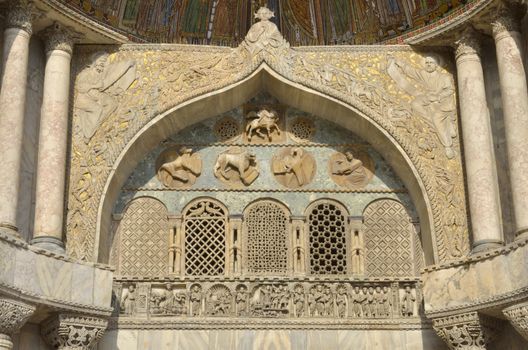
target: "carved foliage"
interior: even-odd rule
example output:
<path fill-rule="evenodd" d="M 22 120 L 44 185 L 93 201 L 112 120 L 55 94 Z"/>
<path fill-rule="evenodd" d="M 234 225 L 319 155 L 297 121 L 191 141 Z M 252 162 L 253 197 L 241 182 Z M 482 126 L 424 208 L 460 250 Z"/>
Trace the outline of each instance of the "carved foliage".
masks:
<path fill-rule="evenodd" d="M 42 337 L 49 346 L 54 349 L 93 349 L 106 330 L 107 324 L 107 320 L 89 316 L 64 314 L 60 314 L 51 317 L 45 321 L 41 328 Z"/>
<path fill-rule="evenodd" d="M 166 254 L 168 247 L 169 228 L 166 207 L 160 202 L 151 198 L 140 198 L 131 202 L 125 212 L 119 228 L 120 232 L 120 241 L 119 272 L 122 275 L 137 276 L 160 276 L 167 272 L 167 263 Z"/>
<path fill-rule="evenodd" d="M 503 312 L 504 314 L 517 331 L 526 339 L 528 340 L 528 302 L 527 302 L 504 309 Z"/>
<path fill-rule="evenodd" d="M 16 301 L 11 299 L 0 298 L 0 333 L 11 335 L 19 330 L 33 314 L 35 310 L 35 307 L 20 301 Z"/>

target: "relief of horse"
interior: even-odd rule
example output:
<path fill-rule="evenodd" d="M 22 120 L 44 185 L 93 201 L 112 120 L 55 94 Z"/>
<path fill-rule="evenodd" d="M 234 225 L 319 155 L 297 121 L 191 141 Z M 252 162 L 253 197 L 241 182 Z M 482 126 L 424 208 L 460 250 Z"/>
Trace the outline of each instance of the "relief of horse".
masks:
<path fill-rule="evenodd" d="M 246 128 L 246 134 L 250 143 L 254 132 L 261 138 L 264 139 L 267 138 L 270 143 L 272 140 L 272 134 L 275 129 L 280 136 L 280 131 L 277 124 L 279 117 L 275 111 L 269 111 L 264 109 L 257 112 L 250 112 L 247 116 L 248 119 L 254 119 L 250 122 L 249 122 Z"/>

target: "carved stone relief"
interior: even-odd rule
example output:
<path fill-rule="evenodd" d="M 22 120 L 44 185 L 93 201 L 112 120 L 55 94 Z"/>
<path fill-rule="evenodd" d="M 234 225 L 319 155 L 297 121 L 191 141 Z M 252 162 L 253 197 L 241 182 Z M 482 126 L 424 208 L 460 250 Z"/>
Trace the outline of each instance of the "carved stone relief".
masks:
<path fill-rule="evenodd" d="M 206 314 L 209 316 L 227 316 L 231 315 L 233 308 L 232 292 L 226 286 L 222 285 L 215 285 L 208 290 L 206 300 Z"/>
<path fill-rule="evenodd" d="M 0 297 L 0 333 L 6 335 L 10 336 L 14 333 L 19 331 L 20 329 L 33 314 L 35 310 L 35 306 L 19 301 L 3 297 Z"/>
<path fill-rule="evenodd" d="M 167 283 L 164 288 L 160 286 L 152 289 L 150 299 L 150 310 L 151 314 L 156 315 L 178 316 L 187 315 L 187 292 L 179 285 L 175 286 L 169 283 Z"/>
<path fill-rule="evenodd" d="M 372 160 L 366 152 L 358 150 L 348 150 L 342 153 L 337 152 L 332 155 L 329 161 L 329 172 L 333 181 L 340 186 L 352 189 L 359 189 L 365 187 L 371 180 L 374 174 L 374 165 Z"/>
<path fill-rule="evenodd" d="M 248 143 L 256 143 L 256 144 L 281 142 L 285 140 L 285 135 L 280 126 L 282 122 L 277 111 L 271 108 L 258 108 L 257 110 L 253 110 L 247 113 L 246 117 L 247 123 L 245 129 L 245 138 Z"/>
<path fill-rule="evenodd" d="M 289 147 L 281 150 L 277 153 L 274 156 L 271 163 L 272 171 L 277 181 L 282 185 L 289 188 L 299 188 L 308 185 L 313 180 L 316 169 L 316 162 L 312 155 L 302 148 L 296 147 Z"/>
<path fill-rule="evenodd" d="M 162 165 L 157 166 L 157 173 L 159 181 L 165 186 L 169 188 L 188 188 L 192 186 L 200 175 L 202 170 L 202 163 L 200 155 L 195 153 L 189 148 L 183 147 L 178 151 L 171 149 L 166 151 L 161 154 L 157 162 L 157 163 Z"/>
<path fill-rule="evenodd" d="M 108 321 L 97 317 L 85 316 L 74 314 L 58 314 L 47 319 L 41 327 L 41 333 L 42 337 L 49 346 L 54 349 L 93 349 L 102 337 L 107 327 Z"/>
<path fill-rule="evenodd" d="M 259 175 L 259 171 L 256 156 L 249 151 L 238 147 L 232 147 L 218 156 L 214 169 L 215 176 L 224 183 L 230 186 L 237 187 L 249 186 L 256 180 Z"/>

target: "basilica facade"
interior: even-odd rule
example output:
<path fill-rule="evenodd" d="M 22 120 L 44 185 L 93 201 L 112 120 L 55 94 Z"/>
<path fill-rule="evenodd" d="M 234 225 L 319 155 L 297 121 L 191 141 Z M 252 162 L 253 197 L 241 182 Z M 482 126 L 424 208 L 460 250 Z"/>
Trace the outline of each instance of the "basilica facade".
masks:
<path fill-rule="evenodd" d="M 528 348 L 528 98 L 526 66 L 526 4 L 515 1 L 476 0 L 468 2 L 344 1 L 184 1 L 107 1 L 12 0 L 0 2 L 3 33 L 0 99 L 0 324 L 0 350 L 109 349 L 524 349 Z"/>

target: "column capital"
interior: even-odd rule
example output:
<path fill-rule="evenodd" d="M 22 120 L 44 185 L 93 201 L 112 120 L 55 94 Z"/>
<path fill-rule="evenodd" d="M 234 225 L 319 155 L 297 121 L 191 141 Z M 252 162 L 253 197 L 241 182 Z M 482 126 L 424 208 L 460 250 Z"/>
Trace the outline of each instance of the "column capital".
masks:
<path fill-rule="evenodd" d="M 93 348 L 103 335 L 108 325 L 108 321 L 101 318 L 76 314 L 56 314 L 45 320 L 41 327 L 41 334 L 46 343 L 53 349 L 65 349 L 88 350 Z"/>
<path fill-rule="evenodd" d="M 452 44 L 455 49 L 455 56 L 457 60 L 458 60 L 464 56 L 475 55 L 480 56 L 481 50 L 481 37 L 479 33 L 471 26 L 467 26 L 463 31 L 461 37 Z"/>
<path fill-rule="evenodd" d="M 28 304 L 24 302 L 14 300 L 8 298 L 0 297 L 0 333 L 4 334 L 9 336 L 19 331 L 19 330 L 33 314 L 35 310 L 35 306 Z"/>
<path fill-rule="evenodd" d="M 493 35 L 495 37 L 505 32 L 521 32 L 521 20 L 524 16 L 526 12 L 526 5 L 516 1 L 511 1 L 513 2 L 504 3 L 498 11 L 496 16 L 492 23 L 491 23 Z"/>
<path fill-rule="evenodd" d="M 19 28 L 25 31 L 31 35 L 32 33 L 32 19 L 34 11 L 34 6 L 32 2 L 28 0 L 8 0 L 8 8 L 5 25 L 5 28 Z"/>
<path fill-rule="evenodd" d="M 465 349 L 487 349 L 487 345 L 492 342 L 498 333 L 500 326 L 499 321 L 493 318 L 481 315 L 476 312 L 471 312 L 460 314 L 433 319 L 433 327 L 436 332 L 452 350 Z"/>
<path fill-rule="evenodd" d="M 71 28 L 64 26 L 57 22 L 56 22 L 51 25 L 43 30 L 39 33 L 45 40 L 45 49 L 48 54 L 52 51 L 56 50 L 60 50 L 66 52 L 71 55 L 72 54 L 73 46 L 75 42 L 82 38 L 82 34 L 77 32 Z"/>
<path fill-rule="evenodd" d="M 511 306 L 503 310 L 503 313 L 516 330 L 528 341 L 528 301 Z"/>

